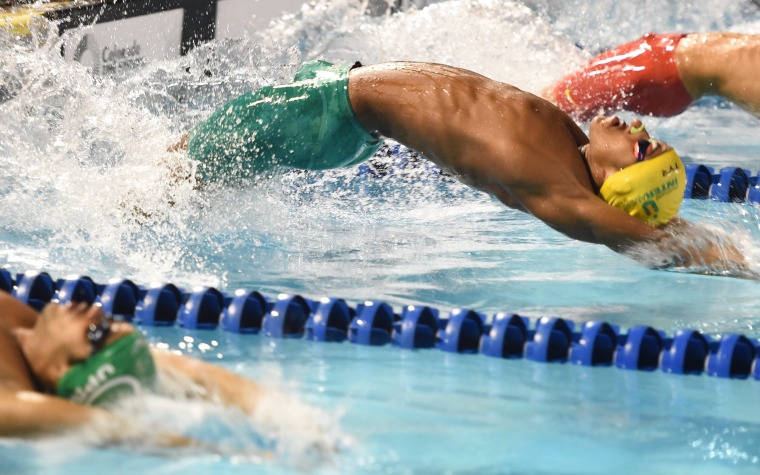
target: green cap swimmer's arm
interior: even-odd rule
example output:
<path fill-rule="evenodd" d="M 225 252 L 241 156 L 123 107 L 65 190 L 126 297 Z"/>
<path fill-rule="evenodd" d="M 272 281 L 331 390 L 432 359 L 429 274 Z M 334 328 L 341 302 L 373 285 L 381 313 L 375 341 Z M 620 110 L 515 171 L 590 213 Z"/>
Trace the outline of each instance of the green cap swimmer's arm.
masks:
<path fill-rule="evenodd" d="M 237 407 L 247 414 L 253 414 L 261 397 L 262 390 L 258 384 L 246 378 L 242 377 L 223 368 L 197 359 L 153 349 L 152 353 L 157 367 L 165 377 L 172 377 L 183 376 L 204 389 L 205 396 L 208 400 L 221 402 L 225 405 Z"/>
<path fill-rule="evenodd" d="M 80 405 L 58 397 L 27 390 L 20 391 L 0 385 L 0 437 L 31 437 L 56 434 L 66 432 L 80 432 L 85 439 L 92 438 L 91 442 L 100 445 L 135 443 L 143 445 L 167 447 L 184 447 L 201 445 L 190 438 L 167 433 L 156 433 L 154 428 L 143 427 L 99 408 Z"/>
<path fill-rule="evenodd" d="M 101 416 L 107 418 L 108 414 L 101 410 L 78 405 L 57 397 L 45 395 L 37 392 L 26 390 L 15 390 L 8 387 L 0 387 L 0 436 L 30 436 L 55 433 L 80 427 Z"/>

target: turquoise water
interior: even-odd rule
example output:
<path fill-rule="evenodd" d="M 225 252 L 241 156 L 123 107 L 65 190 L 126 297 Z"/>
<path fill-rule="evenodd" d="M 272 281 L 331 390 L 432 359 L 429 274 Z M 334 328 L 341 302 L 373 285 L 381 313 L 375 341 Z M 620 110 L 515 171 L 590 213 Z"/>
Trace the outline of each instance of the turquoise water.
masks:
<path fill-rule="evenodd" d="M 417 302 L 440 308 L 468 307 L 491 314 L 505 310 L 536 317 L 555 315 L 579 321 L 601 318 L 626 328 L 644 323 L 669 332 L 690 327 L 718 336 L 736 331 L 757 338 L 760 312 L 756 282 L 649 270 L 604 248 L 571 241 L 542 224 L 458 184 L 411 172 L 370 180 L 351 170 L 309 175 L 286 173 L 244 188 L 196 191 L 186 182 L 174 180 L 158 162 L 177 160 L 163 151 L 191 126 L 227 99 L 256 86 L 285 81 L 302 61 L 319 57 L 335 61 L 430 60 L 467 67 L 535 92 L 595 52 L 652 30 L 760 30 L 757 9 L 747 2 L 597 2 L 593 10 L 581 2 L 530 2 L 449 1 L 415 12 L 384 18 L 365 18 L 351 1 L 324 3 L 245 38 L 211 44 L 180 60 L 153 64 L 115 78 L 93 78 L 82 66 L 63 62 L 54 38 L 36 48 L 8 39 L 0 39 L 0 80 L 20 86 L 14 99 L 0 105 L 0 266 L 16 272 L 41 268 L 56 276 L 84 273 L 100 281 L 120 275 L 142 283 L 171 281 L 179 285 L 299 293 L 315 298 L 330 294 L 355 302 L 379 298 L 397 307 Z M 98 473 L 116 466 L 148 473 L 579 473 L 756 473 L 760 436 L 754 401 L 756 382 L 497 360 L 481 356 L 316 343 L 173 329 L 148 329 L 152 341 L 223 365 L 278 390 L 284 407 L 265 422 L 185 401 L 148 400 L 143 411 L 125 407 L 127 412 L 224 445 L 222 454 L 90 448 L 71 440 L 5 441 L 0 445 L 1 473 Z M 675 119 L 647 119 L 648 127 L 697 162 L 718 168 L 733 165 L 760 172 L 758 120 L 725 103 L 710 98 Z M 682 207 L 685 218 L 725 230 L 744 247 L 754 265 L 760 262 L 760 210 L 756 205 L 690 201 Z M 275 446 L 275 457 L 263 460 L 249 453 Z M 337 455 L 313 450 L 313 446 L 339 446 Z"/>

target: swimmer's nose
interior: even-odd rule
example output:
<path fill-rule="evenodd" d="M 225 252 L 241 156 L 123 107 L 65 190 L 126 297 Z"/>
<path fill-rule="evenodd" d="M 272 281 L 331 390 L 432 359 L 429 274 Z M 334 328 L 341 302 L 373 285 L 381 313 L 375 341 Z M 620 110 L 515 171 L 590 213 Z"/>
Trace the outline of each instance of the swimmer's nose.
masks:
<path fill-rule="evenodd" d="M 628 130 L 631 135 L 634 135 L 639 134 L 645 131 L 645 127 L 642 121 L 638 119 L 634 119 L 631 123 L 629 128 Z"/>

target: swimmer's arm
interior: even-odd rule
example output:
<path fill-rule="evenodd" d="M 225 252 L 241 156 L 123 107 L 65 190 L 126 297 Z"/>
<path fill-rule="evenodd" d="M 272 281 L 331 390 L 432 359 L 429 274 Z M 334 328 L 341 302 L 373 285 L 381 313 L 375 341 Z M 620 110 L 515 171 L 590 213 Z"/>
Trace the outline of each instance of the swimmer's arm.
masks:
<path fill-rule="evenodd" d="M 0 387 L 0 436 L 30 436 L 55 433 L 82 426 L 99 415 L 105 416 L 101 411 L 74 404 L 62 399 L 27 390 L 19 391 L 4 387 Z"/>
<path fill-rule="evenodd" d="M 245 413 L 250 414 L 254 412 L 261 395 L 261 388 L 251 380 L 244 378 L 221 367 L 192 358 L 159 350 L 153 349 L 154 360 L 160 371 L 170 373 L 178 373 L 187 377 L 204 390 L 208 398 L 226 405 L 238 407 Z"/>
<path fill-rule="evenodd" d="M 628 256 L 651 267 L 662 268 L 678 266 L 701 274 L 713 274 L 752 278 L 745 260 L 733 246 L 717 246 L 715 240 L 684 220 L 676 219 L 667 231 L 649 226 L 611 206 L 585 190 L 580 192 L 554 193 L 549 197 L 535 197 L 525 203 L 530 212 L 553 228 L 574 239 L 604 245 L 617 252 Z"/>
<path fill-rule="evenodd" d="M 623 253 L 632 243 L 656 241 L 663 238 L 665 233 L 641 222 L 621 211 L 609 205 L 589 191 L 576 184 L 570 183 L 550 189 L 532 193 L 521 200 L 524 206 L 530 213 L 556 230 L 573 239 L 596 244 L 602 244 L 617 252 Z"/>
<path fill-rule="evenodd" d="M 0 387 L 0 437 L 31 437 L 57 434 L 81 430 L 84 437 L 92 437 L 92 442 L 99 445 L 106 445 L 130 443 L 166 447 L 183 447 L 200 445 L 191 439 L 163 432 L 156 433 L 154 428 L 143 427 L 101 409 L 76 404 L 61 398 L 26 390 L 19 391 L 6 387 Z"/>
<path fill-rule="evenodd" d="M 661 228 L 668 237 L 660 246 L 670 246 L 672 249 L 671 254 L 676 252 L 682 262 L 676 262 L 672 264 L 695 269 L 694 273 L 713 274 L 756 280 L 760 280 L 760 274 L 750 269 L 745 257 L 730 240 L 730 236 L 720 236 L 703 227 L 700 227 L 681 218 L 677 217 Z"/>

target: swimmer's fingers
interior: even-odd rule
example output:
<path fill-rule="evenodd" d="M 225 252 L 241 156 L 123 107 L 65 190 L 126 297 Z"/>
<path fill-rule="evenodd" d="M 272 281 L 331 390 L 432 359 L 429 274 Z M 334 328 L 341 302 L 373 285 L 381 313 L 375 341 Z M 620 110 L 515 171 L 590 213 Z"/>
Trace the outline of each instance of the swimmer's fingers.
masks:
<path fill-rule="evenodd" d="M 55 317 L 64 315 L 77 318 L 82 318 L 87 310 L 88 304 L 80 302 L 70 302 L 63 304 L 52 302 L 44 306 L 40 314 L 44 317 Z"/>
<path fill-rule="evenodd" d="M 101 306 L 98 304 L 94 304 L 87 307 L 84 311 L 84 315 L 87 320 L 97 324 L 103 323 L 106 318 Z"/>
<path fill-rule="evenodd" d="M 100 304 L 90 304 L 86 302 L 69 302 L 61 306 L 59 306 L 60 310 L 68 313 L 73 317 L 86 320 L 93 323 L 101 323 L 104 321 L 105 317 Z"/>

